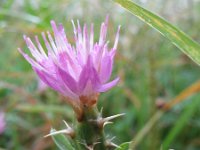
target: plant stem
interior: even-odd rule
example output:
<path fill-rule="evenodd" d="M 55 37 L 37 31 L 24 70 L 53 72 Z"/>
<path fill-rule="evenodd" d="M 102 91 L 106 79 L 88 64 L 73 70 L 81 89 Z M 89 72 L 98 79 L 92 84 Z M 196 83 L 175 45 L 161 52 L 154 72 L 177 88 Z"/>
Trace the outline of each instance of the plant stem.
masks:
<path fill-rule="evenodd" d="M 95 150 L 106 150 L 106 144 L 104 135 L 103 131 L 103 127 L 99 126 L 98 124 L 98 120 L 100 116 L 100 115 L 96 107 L 97 106 L 93 107 L 84 107 L 83 115 L 80 121 L 79 120 L 77 132 L 79 142 L 83 144 L 83 146 L 84 146 L 89 149 L 90 148 L 94 148 L 95 146 Z"/>

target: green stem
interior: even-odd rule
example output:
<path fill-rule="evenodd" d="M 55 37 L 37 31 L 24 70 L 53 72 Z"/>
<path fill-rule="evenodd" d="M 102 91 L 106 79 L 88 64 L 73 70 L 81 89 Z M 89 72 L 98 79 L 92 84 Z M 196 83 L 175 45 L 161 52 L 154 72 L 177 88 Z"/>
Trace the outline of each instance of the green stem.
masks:
<path fill-rule="evenodd" d="M 99 126 L 97 121 L 100 115 L 96 107 L 84 107 L 83 115 L 78 125 L 77 134 L 78 137 L 77 137 L 80 143 L 83 143 L 83 147 L 95 147 L 95 150 L 106 150 L 106 144 L 104 135 L 103 131 L 103 127 Z"/>

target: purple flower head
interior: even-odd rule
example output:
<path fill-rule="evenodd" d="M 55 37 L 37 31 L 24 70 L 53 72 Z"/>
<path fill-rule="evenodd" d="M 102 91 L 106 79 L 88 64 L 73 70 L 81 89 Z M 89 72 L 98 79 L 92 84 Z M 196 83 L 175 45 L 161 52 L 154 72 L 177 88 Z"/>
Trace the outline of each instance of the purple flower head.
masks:
<path fill-rule="evenodd" d="M 20 49 L 18 50 L 32 66 L 34 70 L 42 81 L 52 88 L 68 98 L 70 103 L 77 104 L 83 103 L 87 105 L 92 105 L 96 103 L 95 98 L 98 94 L 98 93 L 107 91 L 117 84 L 119 80 L 119 78 L 109 81 L 112 72 L 113 62 L 117 47 L 119 37 L 119 33 L 120 27 L 118 29 L 115 40 L 114 45 L 110 50 L 108 47 L 108 41 L 107 43 L 106 38 L 108 23 L 108 16 L 105 22 L 102 23 L 100 31 L 100 37 L 98 42 L 94 43 L 94 29 L 93 24 L 89 27 L 87 27 L 86 23 L 82 29 L 80 25 L 78 20 L 77 23 L 77 27 L 73 21 L 72 22 L 74 30 L 74 37 L 75 43 L 74 45 L 70 44 L 67 38 L 62 24 L 56 25 L 55 21 L 50 21 L 53 29 L 54 36 L 51 35 L 50 32 L 42 33 L 42 35 L 47 51 L 45 51 L 39 41 L 37 35 L 35 38 L 35 45 L 29 37 L 24 36 L 24 39 L 33 57 L 31 57 L 25 53 Z"/>
<path fill-rule="evenodd" d="M 6 126 L 5 117 L 4 113 L 2 112 L 0 112 L 0 133 L 1 135 L 4 131 Z"/>

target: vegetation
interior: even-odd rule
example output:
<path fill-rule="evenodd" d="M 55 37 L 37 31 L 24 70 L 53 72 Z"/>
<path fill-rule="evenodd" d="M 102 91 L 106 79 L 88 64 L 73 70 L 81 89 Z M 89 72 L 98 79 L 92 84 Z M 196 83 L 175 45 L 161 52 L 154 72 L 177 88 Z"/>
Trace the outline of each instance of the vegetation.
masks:
<path fill-rule="evenodd" d="M 41 38 L 40 33 L 47 30 L 51 31 L 50 21 L 62 22 L 69 38 L 72 43 L 73 41 L 71 19 L 79 19 L 82 24 L 94 22 L 95 26 L 95 40 L 99 37 L 99 28 L 106 15 L 110 15 L 108 39 L 112 39 L 110 46 L 113 44 L 116 31 L 119 24 L 121 25 L 121 29 L 118 50 L 115 61 L 113 77 L 120 76 L 120 82 L 117 87 L 108 92 L 101 94 L 98 104 L 99 109 L 103 107 L 103 115 L 104 117 L 126 112 L 126 115 L 115 120 L 112 126 L 106 126 L 106 132 L 110 135 L 109 139 L 115 136 L 113 142 L 119 145 L 122 143 L 132 141 L 132 146 L 142 150 L 169 149 L 198 150 L 200 147 L 200 123 L 199 119 L 200 115 L 200 94 L 197 93 L 200 89 L 200 84 L 199 80 L 200 70 L 199 66 L 190 59 L 168 40 L 159 33 L 114 3 L 116 2 L 105 0 L 62 0 L 58 1 L 52 0 L 45 1 L 41 0 L 29 0 L 25 1 L 17 0 L 2 0 L 0 3 L 0 43 L 1 47 L 0 64 L 0 111 L 5 112 L 6 124 L 6 129 L 0 136 L 0 149 L 17 150 L 38 150 L 57 149 L 51 138 L 44 138 L 49 132 L 52 127 L 58 130 L 65 128 L 62 119 L 72 124 L 75 120 L 73 111 L 66 103 L 64 97 L 50 89 L 40 90 L 39 81 L 31 67 L 17 51 L 18 46 L 28 51 L 23 38 L 23 33 L 33 38 L 35 34 Z M 158 14 L 183 31 L 198 43 L 200 43 L 199 29 L 200 19 L 199 13 L 200 7 L 200 2 L 193 0 L 153 0 L 133 0 L 138 4 Z M 179 48 L 185 47 L 181 43 Z M 192 57 L 198 56 L 195 53 Z"/>

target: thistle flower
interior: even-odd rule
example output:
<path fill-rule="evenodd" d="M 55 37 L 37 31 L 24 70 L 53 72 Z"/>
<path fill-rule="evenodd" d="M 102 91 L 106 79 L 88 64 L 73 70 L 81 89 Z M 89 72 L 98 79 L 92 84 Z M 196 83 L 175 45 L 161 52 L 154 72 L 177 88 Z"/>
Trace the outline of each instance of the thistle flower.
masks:
<path fill-rule="evenodd" d="M 2 134 L 4 132 L 6 124 L 5 121 L 5 116 L 3 112 L 0 112 L 0 134 Z"/>
<path fill-rule="evenodd" d="M 79 21 L 77 21 L 77 27 L 72 20 L 72 24 L 74 29 L 74 35 L 75 45 L 70 44 L 67 38 L 62 24 L 56 25 L 55 21 L 51 21 L 52 29 L 53 27 L 54 39 L 49 31 L 47 34 L 47 38 L 45 33 L 41 33 L 46 47 L 47 53 L 43 48 L 37 36 L 35 36 L 36 46 L 33 43 L 29 37 L 24 36 L 24 39 L 32 55 L 32 58 L 19 48 L 18 50 L 32 66 L 33 70 L 36 72 L 40 79 L 50 87 L 63 95 L 68 98 L 68 102 L 75 108 L 75 112 L 81 109 L 82 105 L 87 106 L 91 106 L 96 104 L 98 95 L 100 92 L 104 92 L 110 89 L 118 83 L 119 79 L 118 77 L 111 81 L 109 81 L 112 72 L 113 62 L 117 47 L 119 37 L 119 33 L 120 27 L 118 29 L 115 40 L 114 46 L 110 50 L 108 47 L 108 41 L 107 43 L 106 38 L 108 23 L 108 16 L 101 26 L 99 41 L 94 44 L 94 30 L 93 23 L 89 29 L 85 23 L 83 30 L 80 26 Z"/>

